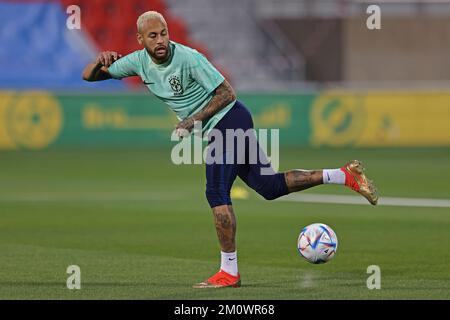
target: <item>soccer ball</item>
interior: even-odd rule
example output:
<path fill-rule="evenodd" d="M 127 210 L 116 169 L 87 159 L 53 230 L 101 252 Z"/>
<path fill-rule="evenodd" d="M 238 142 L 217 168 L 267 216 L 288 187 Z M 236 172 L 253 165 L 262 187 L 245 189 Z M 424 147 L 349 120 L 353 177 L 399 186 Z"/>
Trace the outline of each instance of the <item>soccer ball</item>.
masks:
<path fill-rule="evenodd" d="M 298 238 L 297 248 L 302 257 L 303 257 L 309 262 L 315 264 L 325 263 L 333 258 L 336 254 L 338 243 L 337 237 L 334 231 L 327 225 L 320 223 L 314 223 L 303 228 Z"/>

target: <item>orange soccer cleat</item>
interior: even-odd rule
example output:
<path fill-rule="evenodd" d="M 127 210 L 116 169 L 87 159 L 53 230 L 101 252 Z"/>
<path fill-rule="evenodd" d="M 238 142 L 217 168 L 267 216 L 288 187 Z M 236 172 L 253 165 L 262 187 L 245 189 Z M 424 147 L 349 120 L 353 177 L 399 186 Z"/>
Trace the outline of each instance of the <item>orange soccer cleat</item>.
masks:
<path fill-rule="evenodd" d="M 376 205 L 378 201 L 378 193 L 377 189 L 371 180 L 368 180 L 364 173 L 364 168 L 362 163 L 357 160 L 353 160 L 348 163 L 340 169 L 345 173 L 345 185 L 364 196 L 372 205 Z"/>
<path fill-rule="evenodd" d="M 205 281 L 197 284 L 193 285 L 193 288 L 215 288 L 232 287 L 236 288 L 241 286 L 241 284 L 240 275 L 234 276 L 222 270 L 221 270 Z"/>

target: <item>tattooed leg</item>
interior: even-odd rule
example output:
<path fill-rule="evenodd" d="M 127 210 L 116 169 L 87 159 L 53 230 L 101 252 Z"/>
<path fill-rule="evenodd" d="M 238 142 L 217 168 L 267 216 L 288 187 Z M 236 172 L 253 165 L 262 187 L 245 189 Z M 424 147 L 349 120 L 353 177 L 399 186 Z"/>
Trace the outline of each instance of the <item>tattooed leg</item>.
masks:
<path fill-rule="evenodd" d="M 236 229 L 236 221 L 232 206 L 230 205 L 223 205 L 212 208 L 215 221 L 216 230 L 222 251 L 225 252 L 234 252 L 236 249 L 235 241 Z"/>
<path fill-rule="evenodd" d="M 286 172 L 285 173 L 285 180 L 288 187 L 289 193 L 304 190 L 318 185 L 323 184 L 323 170 L 291 170 Z"/>

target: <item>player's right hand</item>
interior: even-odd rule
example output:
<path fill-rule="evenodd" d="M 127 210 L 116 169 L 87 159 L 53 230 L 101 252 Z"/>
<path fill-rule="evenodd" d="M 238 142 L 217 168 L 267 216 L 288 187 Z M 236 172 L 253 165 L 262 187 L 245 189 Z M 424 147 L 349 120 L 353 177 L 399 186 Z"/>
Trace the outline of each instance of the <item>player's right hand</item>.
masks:
<path fill-rule="evenodd" d="M 110 51 L 104 51 L 100 53 L 99 53 L 96 59 L 96 64 L 99 64 L 103 66 L 108 67 L 114 62 L 120 58 L 122 57 L 122 55 L 117 53 L 118 52 Z"/>

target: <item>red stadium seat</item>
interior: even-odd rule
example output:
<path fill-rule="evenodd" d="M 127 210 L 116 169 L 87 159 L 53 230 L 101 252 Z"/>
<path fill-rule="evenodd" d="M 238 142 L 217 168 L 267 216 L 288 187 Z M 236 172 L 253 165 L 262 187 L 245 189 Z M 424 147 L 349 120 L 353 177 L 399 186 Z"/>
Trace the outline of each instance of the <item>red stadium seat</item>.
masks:
<path fill-rule="evenodd" d="M 151 10 L 153 11 L 157 11 L 164 15 L 167 11 L 167 9 L 164 2 L 159 0 L 134 0 L 135 6 L 135 12 L 138 16 L 144 12 L 147 11 Z"/>
<path fill-rule="evenodd" d="M 59 0 L 65 8 L 73 3 L 81 7 L 81 19 L 82 27 L 91 37 L 97 45 L 99 50 L 113 50 L 125 54 L 143 48 L 137 43 L 136 36 L 136 21 L 139 15 L 150 10 L 157 11 L 164 15 L 167 21 L 169 28 L 171 40 L 193 47 L 209 58 L 209 54 L 206 48 L 202 45 L 192 41 L 189 37 L 189 31 L 182 19 L 171 15 L 163 0 L 118 0 L 114 1 L 108 0 Z M 132 79 L 126 81 L 135 86 L 142 86 L 140 79 Z M 220 70 L 225 75 L 224 71 Z"/>
<path fill-rule="evenodd" d="M 188 37 L 186 28 L 183 22 L 179 19 L 168 16 L 167 21 L 169 29 L 170 34 L 170 38 L 175 41 L 183 44 L 187 44 L 188 42 Z"/>

